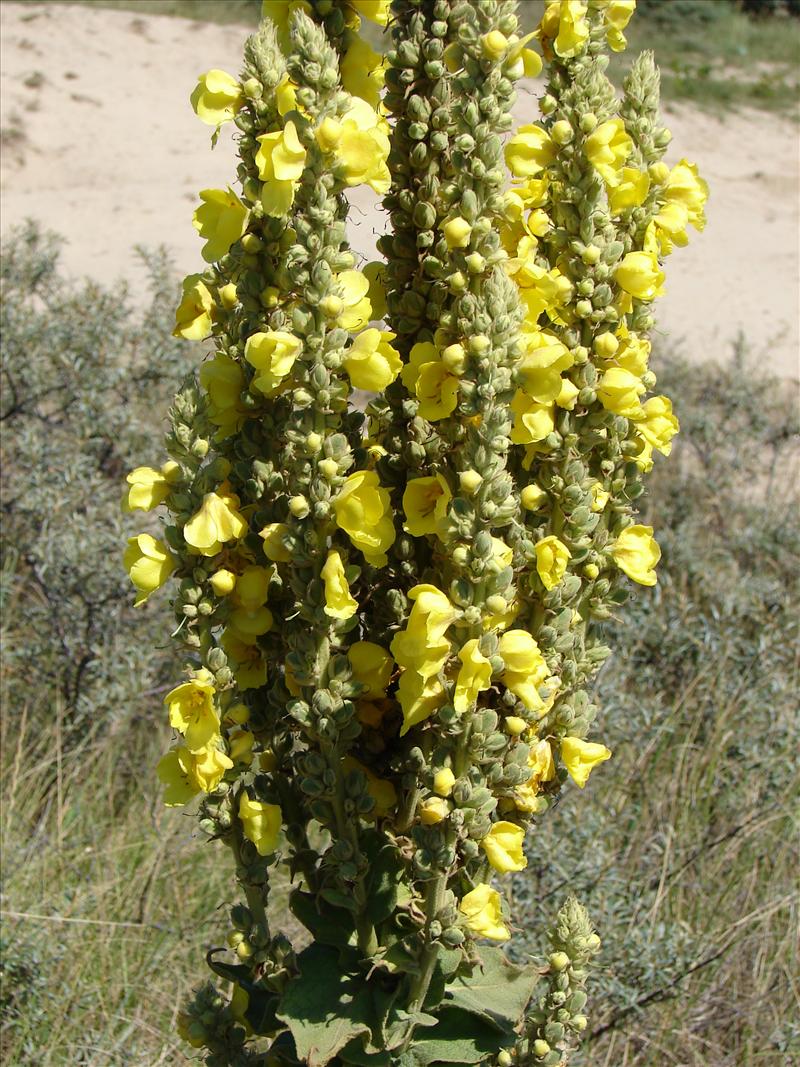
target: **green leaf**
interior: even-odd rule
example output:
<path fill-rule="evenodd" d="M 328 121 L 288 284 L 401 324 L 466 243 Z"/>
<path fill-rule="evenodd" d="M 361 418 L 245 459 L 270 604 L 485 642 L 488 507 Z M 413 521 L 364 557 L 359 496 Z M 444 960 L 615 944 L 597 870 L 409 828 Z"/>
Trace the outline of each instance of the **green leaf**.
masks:
<path fill-rule="evenodd" d="M 315 941 L 341 948 L 347 948 L 353 929 L 353 919 L 350 912 L 332 906 L 299 889 L 294 889 L 290 895 L 289 900 L 290 909 L 296 917 L 311 933 Z"/>
<path fill-rule="evenodd" d="M 320 891 L 320 897 L 334 908 L 343 909 L 354 914 L 357 909 L 357 904 L 353 897 L 349 896 L 341 891 L 329 888 L 325 888 Z"/>
<path fill-rule="evenodd" d="M 214 953 L 225 951 L 225 948 L 213 948 L 206 953 L 206 963 L 213 973 L 228 981 L 237 983 L 246 988 L 252 984 L 252 969 L 242 964 L 233 965 L 214 959 Z"/>
<path fill-rule="evenodd" d="M 280 1026 L 276 1013 L 279 997 L 275 992 L 256 986 L 248 986 L 246 990 L 248 997 L 248 1006 L 244 1015 L 256 1035 L 269 1035 L 274 1033 Z"/>
<path fill-rule="evenodd" d="M 299 976 L 289 984 L 280 1003 L 277 1018 L 286 1023 L 294 1037 L 298 1059 L 311 1067 L 323 1067 L 354 1038 L 372 1032 L 373 1003 L 368 986 L 345 973 L 338 953 L 333 949 L 320 944 L 313 944 L 298 955 Z"/>
<path fill-rule="evenodd" d="M 367 1053 L 364 1049 L 360 1039 L 356 1039 L 347 1044 L 339 1053 L 339 1059 L 344 1063 L 357 1065 L 365 1067 L 391 1067 L 391 1055 L 387 1052 Z"/>
<path fill-rule="evenodd" d="M 398 886 L 404 865 L 397 855 L 397 850 L 384 834 L 372 831 L 362 849 L 370 860 L 366 882 L 367 898 L 367 914 L 371 922 L 376 924 L 388 918 L 396 908 L 398 896 Z"/>
<path fill-rule="evenodd" d="M 474 1014 L 503 1028 L 509 1023 L 515 1025 L 522 1017 L 539 980 L 539 974 L 534 967 L 519 968 L 510 963 L 500 949 L 487 947 L 481 950 L 483 969 L 476 968 L 471 976 L 458 978 L 448 986 L 445 995 L 445 1003 Z"/>
<path fill-rule="evenodd" d="M 514 1044 L 516 1036 L 510 1026 L 501 1032 L 493 1025 L 466 1011 L 449 1007 L 441 1010 L 436 1028 L 422 1031 L 414 1040 L 413 1051 L 416 1062 L 421 1067 L 439 1063 L 446 1064 L 469 1065 L 482 1062 Z"/>

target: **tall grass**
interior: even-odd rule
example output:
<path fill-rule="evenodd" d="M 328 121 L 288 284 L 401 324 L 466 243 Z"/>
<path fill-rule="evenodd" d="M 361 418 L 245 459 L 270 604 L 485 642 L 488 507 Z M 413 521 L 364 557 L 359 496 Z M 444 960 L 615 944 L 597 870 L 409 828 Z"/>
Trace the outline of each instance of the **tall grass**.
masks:
<path fill-rule="evenodd" d="M 162 807 L 153 769 L 167 742 L 161 696 L 179 668 L 166 645 L 167 609 L 156 602 L 134 613 L 119 559 L 124 528 L 118 512 L 121 475 L 136 461 L 158 462 L 161 415 L 187 361 L 169 338 L 174 287 L 155 258 L 154 304 L 137 316 L 120 290 L 74 284 L 60 276 L 54 244 L 29 228 L 9 240 L 3 276 L 3 601 L 3 700 L 0 736 L 3 954 L 0 969 L 0 1052 L 15 1067 L 179 1065 L 190 1061 L 173 1030 L 178 1003 L 204 971 L 202 952 L 225 943 L 229 865 L 218 849 L 193 837 L 195 820 Z M 589 907 L 605 945 L 591 991 L 588 1043 L 579 1062 L 586 1067 L 779 1067 L 800 1062 L 797 927 L 797 593 L 800 556 L 796 485 L 797 429 L 791 388 L 761 376 L 740 356 L 722 365 L 653 360 L 665 391 L 676 398 L 683 429 L 672 458 L 661 463 L 648 508 L 664 551 L 658 588 L 638 593 L 609 636 L 617 653 L 600 679 L 597 735 L 614 750 L 614 759 L 595 771 L 579 807 L 569 792 L 531 837 L 528 870 L 513 881 L 515 914 L 521 927 L 539 931 L 571 888 Z M 291 935 L 293 929 L 278 889 L 275 920 Z M 76 688 L 76 656 L 87 659 Z"/>

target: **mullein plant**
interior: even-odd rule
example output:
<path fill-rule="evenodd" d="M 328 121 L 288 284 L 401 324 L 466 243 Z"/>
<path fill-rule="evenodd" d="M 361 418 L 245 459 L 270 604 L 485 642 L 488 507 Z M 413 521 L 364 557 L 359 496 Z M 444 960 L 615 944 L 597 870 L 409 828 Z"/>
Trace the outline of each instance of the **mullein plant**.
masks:
<path fill-rule="evenodd" d="M 141 603 L 172 578 L 175 637 L 187 651 L 186 677 L 164 699 L 175 741 L 157 767 L 167 805 L 195 804 L 202 833 L 228 846 L 242 899 L 231 908 L 228 947 L 207 953 L 214 975 L 179 1013 L 179 1032 L 213 1064 L 563 1064 L 586 1026 L 584 978 L 600 942 L 580 904 L 570 898 L 554 920 L 550 955 L 538 965 L 512 967 L 500 947 L 513 932 L 513 914 L 493 878 L 525 868 L 524 842 L 570 778 L 581 788 L 610 750 L 588 737 L 596 712 L 587 688 L 609 652 L 602 633 L 634 583 L 655 585 L 659 546 L 635 510 L 656 450 L 668 455 L 678 423 L 648 364 L 653 301 L 664 289 L 663 259 L 704 223 L 705 183 L 686 159 L 670 169 L 661 159 L 671 137 L 658 120 L 658 75 L 649 52 L 632 64 L 620 100 L 606 76 L 607 48 L 620 52 L 636 0 L 548 0 L 538 31 L 521 37 L 515 0 L 265 0 L 263 24 L 245 45 L 241 77 L 211 69 L 190 98 L 200 120 L 215 128 L 234 122 L 240 151 L 236 187 L 203 190 L 194 218 L 208 269 L 185 280 L 174 333 L 214 347 L 173 401 L 165 465 L 129 474 L 126 509 L 168 509 L 161 540 L 146 532 L 130 538 L 125 560 Z M 378 244 L 384 259 L 359 267 L 347 241 L 347 190 L 364 183 L 382 197 L 390 225 Z M 515 81 L 542 71 L 548 76 L 537 121 L 511 129 Z M 290 910 L 309 936 L 293 945 L 268 907 L 270 882 L 281 868 L 291 877 Z M 358 34 L 362 17 L 387 28 L 388 51 L 380 57 Z M 366 414 L 353 405 L 353 390 L 373 393 Z"/>

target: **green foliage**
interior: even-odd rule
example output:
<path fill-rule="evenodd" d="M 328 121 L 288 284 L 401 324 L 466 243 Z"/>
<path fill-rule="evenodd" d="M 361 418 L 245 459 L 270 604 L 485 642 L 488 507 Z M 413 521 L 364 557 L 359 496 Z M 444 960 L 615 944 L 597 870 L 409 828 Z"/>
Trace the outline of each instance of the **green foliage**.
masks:
<path fill-rule="evenodd" d="M 797 521 L 797 426 L 792 388 L 759 379 L 741 344 L 731 365 L 693 365 L 674 359 L 659 368 L 659 384 L 678 399 L 682 430 L 676 461 L 658 469 L 651 504 L 664 554 L 657 595 L 632 602 L 621 645 L 598 684 L 613 762 L 591 781 L 596 801 L 586 808 L 573 791 L 534 835 L 528 870 L 516 879 L 517 906 L 524 904 L 523 925 L 535 931 L 567 879 L 603 933 L 603 952 L 591 991 L 594 1027 L 581 1063 L 592 1064 L 613 1053 L 614 1062 L 661 1064 L 652 1051 L 681 1018 L 682 1064 L 706 1064 L 704 1048 L 715 1046 L 715 1064 L 779 1063 L 779 1054 L 798 1036 L 787 1021 L 794 1015 L 788 981 L 799 963 L 790 932 L 797 916 L 793 885 L 798 861 L 792 814 L 799 795 L 796 707 L 800 532 Z M 755 981 L 745 962 L 758 958 Z"/>
<path fill-rule="evenodd" d="M 47 692 L 63 723 L 68 746 L 89 723 L 107 728 L 136 709 L 149 712 L 173 654 L 156 650 L 143 656 L 142 647 L 164 645 L 149 628 L 149 612 L 132 610 L 129 583 L 120 561 L 125 525 L 119 508 L 124 475 L 144 457 L 158 457 L 160 432 L 151 415 L 166 391 L 174 386 L 186 364 L 186 353 L 165 328 L 175 291 L 162 256 L 145 256 L 150 271 L 151 303 L 137 314 L 123 285 L 104 289 L 92 282 L 67 283 L 58 271 L 58 240 L 29 225 L 9 236 L 0 273 L 2 349 L 2 463 L 5 471 L 1 497 L 4 532 L 2 555 L 4 604 L 18 606 L 22 630 L 8 624 L 4 637 L 6 714 L 19 715 L 30 704 L 32 675 L 38 693 Z"/>

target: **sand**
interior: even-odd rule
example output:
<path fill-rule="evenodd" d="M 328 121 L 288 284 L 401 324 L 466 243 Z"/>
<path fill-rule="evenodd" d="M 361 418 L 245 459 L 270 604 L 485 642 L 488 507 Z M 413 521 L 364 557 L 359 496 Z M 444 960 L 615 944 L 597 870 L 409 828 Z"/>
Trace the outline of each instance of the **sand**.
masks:
<path fill-rule="evenodd" d="M 195 118 L 187 100 L 199 73 L 216 66 L 236 73 L 246 29 L 127 12 L 4 0 L 0 6 L 2 163 L 0 167 L 0 224 L 4 233 L 30 216 L 67 238 L 62 260 L 69 271 L 109 283 L 120 277 L 140 292 L 144 276 L 133 246 L 166 246 L 181 274 L 202 268 L 199 239 L 190 223 L 198 189 L 227 185 L 236 169 L 230 133 L 210 152 L 210 131 Z M 668 260 L 666 296 L 658 303 L 659 326 L 668 339 L 693 359 L 724 358 L 741 332 L 762 365 L 783 376 L 798 377 L 800 337 L 799 153 L 797 129 L 785 120 L 755 112 L 732 115 L 723 122 L 695 110 L 680 110 L 669 116 L 677 150 L 667 158 L 696 160 L 712 189 L 706 230 Z M 369 257 L 385 221 L 368 189 L 358 189 L 354 196 L 354 246 Z M 525 87 L 515 108 L 519 119 L 530 121 L 536 114 L 534 87 Z"/>

